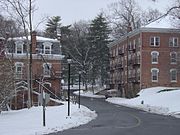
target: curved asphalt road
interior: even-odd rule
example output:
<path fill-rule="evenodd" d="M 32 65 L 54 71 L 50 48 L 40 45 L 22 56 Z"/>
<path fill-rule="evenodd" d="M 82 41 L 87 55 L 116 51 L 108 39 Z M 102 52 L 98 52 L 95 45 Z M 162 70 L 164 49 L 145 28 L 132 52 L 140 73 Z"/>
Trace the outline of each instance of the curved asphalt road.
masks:
<path fill-rule="evenodd" d="M 138 110 L 125 107 L 119 106 L 105 102 L 104 99 L 103 99 L 81 98 L 81 102 L 92 110 L 96 111 L 98 115 L 98 117 L 94 120 L 85 125 L 60 132 L 49 134 L 50 135 L 180 135 L 180 119 L 177 119 L 173 117 L 157 115 L 148 113 Z"/>

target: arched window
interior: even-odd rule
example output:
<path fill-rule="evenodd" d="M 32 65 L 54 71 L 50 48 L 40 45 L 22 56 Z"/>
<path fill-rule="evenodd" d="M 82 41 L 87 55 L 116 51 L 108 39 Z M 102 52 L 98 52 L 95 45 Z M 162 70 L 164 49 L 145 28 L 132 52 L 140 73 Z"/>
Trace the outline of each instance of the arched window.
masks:
<path fill-rule="evenodd" d="M 151 78 L 152 82 L 158 82 L 158 79 L 159 69 L 155 68 L 152 68 L 151 71 Z"/>
<path fill-rule="evenodd" d="M 171 69 L 170 72 L 170 81 L 173 82 L 177 82 L 177 69 Z"/>
<path fill-rule="evenodd" d="M 176 64 L 177 62 L 177 53 L 175 52 L 171 52 L 170 55 L 170 63 L 172 64 Z"/>
<path fill-rule="evenodd" d="M 158 62 L 159 52 L 155 51 L 152 51 L 151 54 L 151 60 L 152 64 L 158 64 Z"/>
<path fill-rule="evenodd" d="M 50 42 L 44 42 L 43 45 L 43 51 L 44 49 L 43 53 L 46 54 L 51 54 L 52 48 L 52 43 Z"/>

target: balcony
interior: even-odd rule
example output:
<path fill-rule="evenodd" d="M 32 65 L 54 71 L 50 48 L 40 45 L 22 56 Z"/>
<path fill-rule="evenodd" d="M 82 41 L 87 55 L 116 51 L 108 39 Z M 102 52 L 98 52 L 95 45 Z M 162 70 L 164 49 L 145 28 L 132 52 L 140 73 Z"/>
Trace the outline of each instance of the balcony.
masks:
<path fill-rule="evenodd" d="M 120 69 L 123 70 L 123 65 L 120 63 L 119 62 L 116 66 L 116 69 Z"/>
<path fill-rule="evenodd" d="M 128 65 L 139 66 L 140 64 L 140 59 L 138 58 L 132 58 L 134 59 L 129 59 L 128 64 Z"/>
<path fill-rule="evenodd" d="M 110 79 L 110 84 L 114 84 L 114 80 L 112 79 Z"/>
<path fill-rule="evenodd" d="M 114 66 L 111 66 L 110 68 L 110 72 L 114 72 L 115 69 Z"/>
<path fill-rule="evenodd" d="M 133 62 L 134 67 L 135 66 L 139 66 L 140 64 L 140 59 L 139 58 L 135 58 Z"/>
<path fill-rule="evenodd" d="M 129 52 L 131 52 L 135 53 L 136 52 L 136 48 L 129 48 Z"/>
<path fill-rule="evenodd" d="M 131 76 L 129 77 L 128 78 L 128 82 L 130 82 L 135 84 L 138 83 L 136 84 L 140 83 L 140 76 Z"/>
<path fill-rule="evenodd" d="M 115 55 L 111 53 L 110 54 L 110 59 L 114 59 L 115 57 Z"/>
<path fill-rule="evenodd" d="M 124 54 L 124 50 L 119 49 L 118 51 L 118 55 L 119 55 L 123 56 Z"/>
<path fill-rule="evenodd" d="M 47 60 L 61 60 L 65 57 L 63 55 L 59 54 L 32 54 L 32 58 L 35 59 L 42 59 L 42 57 Z M 8 53 L 6 54 L 9 58 L 16 59 L 27 59 L 27 54 L 25 53 L 20 54 L 12 53 Z"/>

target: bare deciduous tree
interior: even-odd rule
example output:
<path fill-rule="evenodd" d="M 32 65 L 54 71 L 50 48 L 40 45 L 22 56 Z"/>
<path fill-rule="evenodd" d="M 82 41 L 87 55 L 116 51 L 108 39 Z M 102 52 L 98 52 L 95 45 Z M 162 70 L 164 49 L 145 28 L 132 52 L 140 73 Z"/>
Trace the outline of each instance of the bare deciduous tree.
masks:
<path fill-rule="evenodd" d="M 115 37 L 119 37 L 123 35 L 132 29 L 136 29 L 138 27 L 138 23 L 140 19 L 140 8 L 137 3 L 133 0 L 129 0 L 123 1 L 125 0 L 120 0 L 120 1 L 113 3 L 110 5 L 109 6 L 109 12 L 108 19 L 113 26 L 113 32 Z"/>
<path fill-rule="evenodd" d="M 0 111 L 4 109 L 4 108 L 8 108 L 6 106 L 8 103 L 9 97 L 12 97 L 14 93 L 14 77 L 13 79 L 14 74 L 13 67 L 15 66 L 11 65 L 14 63 L 11 63 L 8 59 L 4 58 L 5 59 L 1 59 L 0 62 L 0 72 L 1 70 L 0 75 Z"/>
<path fill-rule="evenodd" d="M 29 102 L 29 108 L 32 104 L 31 100 L 32 88 L 32 52 L 32 44 L 31 46 L 32 40 L 32 34 L 33 28 L 32 19 L 32 15 L 34 11 L 35 7 L 34 4 L 35 0 L 1 0 L 1 2 L 4 6 L 6 9 L 7 13 L 13 18 L 22 26 L 23 30 L 23 34 L 26 38 L 27 54 L 27 60 L 26 64 L 27 70 L 30 72 L 27 72 L 28 87 L 29 91 L 28 94 Z M 31 39 L 29 41 L 28 36 L 30 35 Z M 31 55 L 28 55 L 29 54 Z"/>
<path fill-rule="evenodd" d="M 63 49 L 65 50 L 67 57 L 69 54 L 72 58 L 74 62 L 75 65 L 76 63 L 76 66 L 72 66 L 72 68 L 76 68 L 74 70 L 74 73 L 78 74 L 78 71 L 82 71 L 82 76 L 85 83 L 86 85 L 87 83 L 89 74 L 93 67 L 93 62 L 94 60 L 92 56 L 92 48 L 90 44 L 88 42 L 88 31 L 89 25 L 85 22 L 80 21 L 80 22 L 74 24 L 70 29 L 69 35 L 66 35 L 66 40 L 64 40 L 62 44 L 63 44 Z"/>
<path fill-rule="evenodd" d="M 112 25 L 113 32 L 112 34 L 114 38 L 118 38 L 122 36 L 130 31 L 138 28 L 142 25 L 144 25 L 157 18 L 161 16 L 162 14 L 157 10 L 159 9 L 149 9 L 145 11 L 143 11 L 135 0 L 129 0 L 123 1 L 125 0 L 120 0 L 120 1 L 113 3 L 110 5 L 109 6 L 109 13 L 106 15 L 109 21 Z"/>

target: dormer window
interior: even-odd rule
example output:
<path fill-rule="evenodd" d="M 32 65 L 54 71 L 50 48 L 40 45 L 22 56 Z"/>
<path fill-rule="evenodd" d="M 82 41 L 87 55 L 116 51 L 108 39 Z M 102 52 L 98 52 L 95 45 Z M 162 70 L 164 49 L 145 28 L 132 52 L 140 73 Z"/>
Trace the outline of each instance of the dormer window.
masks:
<path fill-rule="evenodd" d="M 52 49 L 51 51 L 52 47 L 52 43 L 48 42 L 44 42 L 43 45 L 43 53 L 46 54 L 51 54 L 51 53 Z"/>
<path fill-rule="evenodd" d="M 24 45 L 23 41 L 16 41 L 15 44 L 15 53 L 18 54 L 23 54 L 23 43 Z"/>

